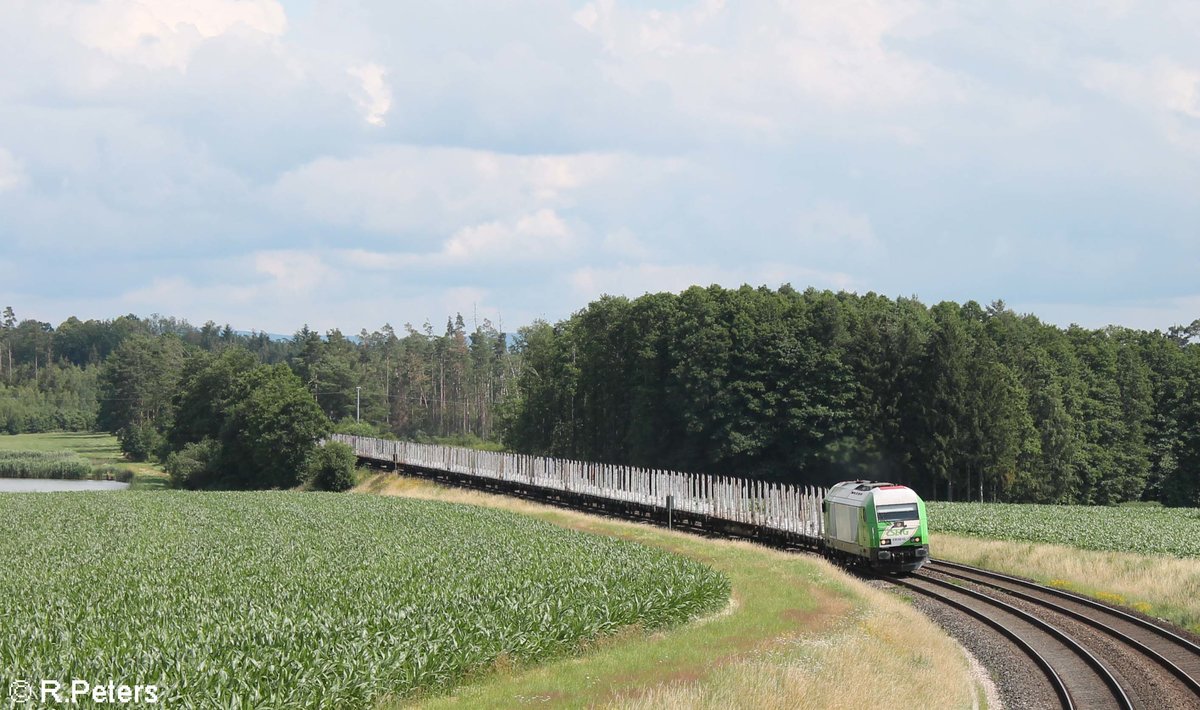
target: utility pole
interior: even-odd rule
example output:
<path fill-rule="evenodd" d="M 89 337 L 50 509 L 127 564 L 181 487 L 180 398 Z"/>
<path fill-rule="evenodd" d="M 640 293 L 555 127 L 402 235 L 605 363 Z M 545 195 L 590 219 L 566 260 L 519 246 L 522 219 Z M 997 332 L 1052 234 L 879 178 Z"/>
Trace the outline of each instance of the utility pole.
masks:
<path fill-rule="evenodd" d="M 356 386 L 356 422 L 361 421 L 361 386 Z"/>

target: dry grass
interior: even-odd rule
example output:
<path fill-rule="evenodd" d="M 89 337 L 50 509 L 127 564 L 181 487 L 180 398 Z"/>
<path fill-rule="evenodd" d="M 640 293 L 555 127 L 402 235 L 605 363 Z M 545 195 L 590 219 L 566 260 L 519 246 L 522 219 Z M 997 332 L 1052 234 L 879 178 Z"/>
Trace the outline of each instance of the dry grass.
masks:
<path fill-rule="evenodd" d="M 898 598 L 872 588 L 816 558 L 777 551 L 744 542 L 716 540 L 559 509 L 517 499 L 434 485 L 425 481 L 384 474 L 367 478 L 356 491 L 416 497 L 504 508 L 588 532 L 620 536 L 699 559 L 731 577 L 734 599 L 724 611 L 680 628 L 652 634 L 633 632 L 592 645 L 581 656 L 530 668 L 515 668 L 485 676 L 451 696 L 423 699 L 423 707 L 506 707 L 532 705 L 545 707 L 684 708 L 855 708 L 885 700 L 889 705 L 926 708 L 978 708 L 981 688 L 962 649 L 933 623 Z"/>
<path fill-rule="evenodd" d="M 931 536 L 931 547 L 937 557 L 1029 578 L 1157 616 L 1200 634 L 1200 559 L 1115 552 L 1088 551 L 1067 546 L 992 540 L 936 534 Z"/>
<path fill-rule="evenodd" d="M 620 709 L 709 708 L 783 709 L 788 708 L 856 708 L 877 705 L 883 697 L 888 705 L 925 708 L 972 706 L 972 692 L 959 649 L 940 629 L 889 595 L 872 590 L 854 589 L 868 606 L 859 610 L 857 617 L 827 632 L 784 639 L 713 670 L 702 682 L 663 683 L 645 692 L 618 697 L 606 706 Z"/>

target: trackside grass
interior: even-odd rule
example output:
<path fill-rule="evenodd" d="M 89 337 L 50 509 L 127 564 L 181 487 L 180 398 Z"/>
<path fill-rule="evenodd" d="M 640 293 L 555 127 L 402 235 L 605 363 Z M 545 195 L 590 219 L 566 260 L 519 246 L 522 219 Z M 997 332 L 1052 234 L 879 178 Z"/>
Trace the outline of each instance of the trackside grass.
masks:
<path fill-rule="evenodd" d="M 563 527 L 632 540 L 695 559 L 725 574 L 732 582 L 732 603 L 715 615 L 660 632 L 627 634 L 592 647 L 584 655 L 527 668 L 510 669 L 484 676 L 445 695 L 418 701 L 421 708 L 543 707 L 548 708 L 802 708 L 857 708 L 876 705 L 928 708 L 973 708 L 986 704 L 985 695 L 960 647 L 924 616 L 893 595 L 872 588 L 812 556 L 785 553 L 744 542 L 717 540 L 553 508 L 511 498 L 442 487 L 416 479 L 377 473 L 357 488 L 361 492 L 461 502 L 516 511 Z M 387 709 L 405 702 L 380 703 Z"/>
<path fill-rule="evenodd" d="M 983 539 L 942 533 L 931 534 L 931 548 L 935 557 L 969 564 L 1031 579 L 1164 619 L 1200 634 L 1200 558 L 1084 550 L 1063 545 Z"/>
<path fill-rule="evenodd" d="M 410 698 L 451 688 L 469 677 L 575 653 L 583 645 L 632 626 L 649 630 L 667 628 L 724 607 L 730 597 L 727 577 L 698 562 L 624 540 L 584 534 L 504 511 L 438 502 L 366 496 L 285 492 L 197 493 L 163 492 L 0 494 L 0 680 L 78 679 L 160 686 L 167 707 L 369 707 L 384 698 Z"/>
<path fill-rule="evenodd" d="M 1146 613 L 1200 633 L 1200 509 L 1136 505 L 1111 507 L 960 503 L 928 503 L 932 555 L 1025 577 Z"/>

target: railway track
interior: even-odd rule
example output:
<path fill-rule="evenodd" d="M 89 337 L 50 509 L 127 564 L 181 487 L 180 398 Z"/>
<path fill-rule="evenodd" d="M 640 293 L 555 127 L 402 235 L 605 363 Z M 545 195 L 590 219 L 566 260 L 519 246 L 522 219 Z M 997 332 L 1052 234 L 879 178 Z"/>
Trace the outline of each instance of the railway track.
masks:
<path fill-rule="evenodd" d="M 1117 608 L 1081 596 L 1006 575 L 961 564 L 933 560 L 919 573 L 903 579 L 884 577 L 886 581 L 911 590 L 956 609 L 995 629 L 1041 669 L 1046 681 L 1064 708 L 1200 708 L 1200 646 L 1170 629 Z"/>
<path fill-rule="evenodd" d="M 1063 708 L 1200 709 L 1200 646 L 1174 632 L 1131 614 L 1082 597 L 993 572 L 942 561 L 931 561 L 924 570 L 907 578 L 884 578 L 975 618 L 1009 639 L 1018 654 L 1031 661 L 1016 661 L 1017 675 L 1007 670 L 1009 687 L 1020 689 L 1037 681 L 1037 668 L 1046 681 L 1042 701 L 1014 703 L 1040 708 L 1058 702 Z M 589 512 L 683 528 L 696 533 L 747 539 L 782 549 L 820 553 L 824 547 L 820 531 L 822 491 L 735 481 L 709 477 L 504 454 L 495 454 L 344 436 L 355 448 L 361 462 L 388 470 L 400 469 L 450 485 L 468 487 Z M 1002 654 L 993 662 L 1005 667 L 1013 656 Z"/>
<path fill-rule="evenodd" d="M 1043 619 L 998 598 L 925 573 L 919 573 L 906 578 L 883 578 L 891 583 L 911 590 L 965 613 L 990 627 L 1004 636 L 1024 655 L 1030 658 L 1042 671 L 1046 681 L 1063 708 L 1083 710 L 1133 710 L 1134 706 L 1121 684 L 1108 667 L 1078 641 Z"/>

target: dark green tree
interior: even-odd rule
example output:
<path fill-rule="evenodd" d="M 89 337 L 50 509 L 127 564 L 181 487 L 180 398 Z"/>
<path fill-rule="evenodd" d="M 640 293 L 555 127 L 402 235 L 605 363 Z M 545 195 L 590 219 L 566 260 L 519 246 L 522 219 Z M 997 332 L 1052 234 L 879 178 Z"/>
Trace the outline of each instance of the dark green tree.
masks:
<path fill-rule="evenodd" d="M 331 423 L 314 401 L 301 380 L 285 365 L 263 366 L 248 373 L 242 378 L 236 403 L 229 409 L 220 438 L 222 449 L 221 469 L 228 487 L 245 488 L 290 488 L 298 484 L 306 460 L 321 438 L 329 434 Z"/>

